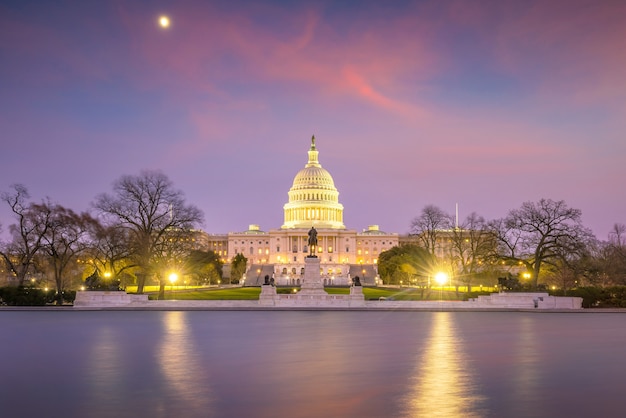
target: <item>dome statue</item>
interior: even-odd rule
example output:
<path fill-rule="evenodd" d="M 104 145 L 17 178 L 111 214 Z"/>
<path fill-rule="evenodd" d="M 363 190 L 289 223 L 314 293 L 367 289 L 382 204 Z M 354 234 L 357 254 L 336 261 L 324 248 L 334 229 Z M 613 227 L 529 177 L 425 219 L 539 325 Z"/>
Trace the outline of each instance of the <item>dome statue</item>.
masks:
<path fill-rule="evenodd" d="M 318 228 L 345 229 L 343 222 L 343 205 L 338 202 L 339 193 L 336 188 L 331 174 L 320 165 L 318 158 L 319 153 L 316 147 L 314 135 L 308 153 L 308 161 L 304 168 L 297 173 L 294 179 L 293 184 L 288 193 L 289 202 L 284 205 L 284 223 L 282 228 L 304 228 L 308 229 L 314 226 Z"/>

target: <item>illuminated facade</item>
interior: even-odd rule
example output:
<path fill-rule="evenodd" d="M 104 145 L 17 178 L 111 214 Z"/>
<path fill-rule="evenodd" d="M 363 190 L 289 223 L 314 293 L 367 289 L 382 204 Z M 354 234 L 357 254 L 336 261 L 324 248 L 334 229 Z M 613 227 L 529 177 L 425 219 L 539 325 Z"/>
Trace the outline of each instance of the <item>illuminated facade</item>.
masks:
<path fill-rule="evenodd" d="M 321 274 L 325 285 L 350 285 L 352 277 L 358 275 L 364 285 L 374 285 L 378 283 L 377 265 L 379 253 L 398 245 L 398 234 L 391 234 L 380 231 L 377 225 L 371 225 L 362 232 L 345 228 L 343 217 L 343 206 L 339 201 L 339 193 L 330 174 L 319 162 L 319 153 L 313 136 L 308 153 L 308 159 L 304 168 L 297 173 L 288 194 L 288 201 L 283 207 L 285 220 L 280 228 L 262 231 L 258 225 L 250 225 L 247 231 L 217 235 L 208 235 L 207 241 L 208 249 L 215 251 L 227 263 L 240 252 L 248 259 L 248 269 L 245 276 L 244 285 L 263 285 L 265 275 L 272 276 L 278 285 L 299 285 L 304 269 L 304 259 L 309 254 L 308 241 L 308 232 L 313 225 L 318 232 L 318 247 L 316 253 L 321 263 Z"/>

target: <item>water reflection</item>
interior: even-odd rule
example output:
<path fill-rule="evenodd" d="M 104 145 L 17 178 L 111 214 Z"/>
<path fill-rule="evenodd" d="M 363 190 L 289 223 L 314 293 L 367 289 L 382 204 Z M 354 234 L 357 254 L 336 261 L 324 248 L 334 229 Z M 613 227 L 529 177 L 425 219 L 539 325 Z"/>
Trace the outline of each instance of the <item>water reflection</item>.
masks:
<path fill-rule="evenodd" d="M 122 354 L 113 329 L 109 325 L 99 329 L 91 346 L 90 360 L 88 369 L 91 376 L 89 381 L 92 391 L 91 396 L 94 402 L 105 405 L 114 401 L 118 390 L 121 384 L 121 368 L 120 361 Z"/>
<path fill-rule="evenodd" d="M 448 312 L 433 313 L 433 319 L 430 334 L 425 343 L 425 347 L 422 356 L 418 360 L 414 374 L 411 393 L 406 401 L 407 416 L 442 417 L 462 416 L 467 417 L 484 415 L 480 405 L 486 400 L 479 394 L 477 378 L 473 375 L 463 348 L 463 342 L 455 328 L 452 314 Z"/>
<path fill-rule="evenodd" d="M 200 349 L 194 344 L 187 318 L 186 312 L 166 312 L 162 317 L 164 330 L 162 343 L 157 353 L 157 359 L 164 377 L 164 381 L 168 395 L 159 399 L 155 399 L 156 411 L 159 415 L 168 416 L 167 411 L 172 409 L 180 411 L 181 406 L 195 416 L 208 416 L 212 414 L 212 398 L 209 379 L 206 370 L 199 360 Z"/>
<path fill-rule="evenodd" d="M 541 342 L 537 335 L 534 318 L 524 317 L 520 319 L 517 334 L 517 342 L 515 346 L 513 356 L 516 360 L 513 372 L 514 380 L 513 394 L 515 398 L 529 403 L 529 405 L 535 403 L 540 395 L 538 386 L 540 382 L 538 363 L 540 362 L 540 357 L 537 345 Z"/>

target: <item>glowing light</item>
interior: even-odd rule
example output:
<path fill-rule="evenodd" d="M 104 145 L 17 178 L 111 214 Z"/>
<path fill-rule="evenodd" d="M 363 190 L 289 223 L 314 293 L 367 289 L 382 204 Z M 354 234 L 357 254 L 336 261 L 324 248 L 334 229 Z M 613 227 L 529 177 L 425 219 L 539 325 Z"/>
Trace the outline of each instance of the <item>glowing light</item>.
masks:
<path fill-rule="evenodd" d="M 175 273 L 171 273 L 168 278 L 171 284 L 174 284 L 178 279 L 178 275 Z"/>
<path fill-rule="evenodd" d="M 443 285 L 447 282 L 448 278 L 448 276 L 446 273 L 442 272 L 438 272 L 435 276 L 435 280 L 439 285 Z"/>
<path fill-rule="evenodd" d="M 111 277 L 111 273 L 109 272 L 105 272 L 104 275 L 105 278 L 109 278 Z"/>
<path fill-rule="evenodd" d="M 163 28 L 168 28 L 170 25 L 170 21 L 169 17 L 165 16 L 161 16 L 159 19 L 159 25 Z"/>

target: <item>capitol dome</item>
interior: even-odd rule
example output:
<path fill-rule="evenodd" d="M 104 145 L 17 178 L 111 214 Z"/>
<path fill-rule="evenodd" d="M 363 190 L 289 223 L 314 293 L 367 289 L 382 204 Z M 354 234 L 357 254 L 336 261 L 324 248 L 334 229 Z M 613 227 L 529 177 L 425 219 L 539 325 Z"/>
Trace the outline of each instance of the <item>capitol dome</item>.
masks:
<path fill-rule="evenodd" d="M 313 226 L 320 228 L 345 229 L 343 222 L 343 205 L 338 202 L 339 193 L 336 188 L 331 174 L 320 165 L 317 152 L 314 135 L 311 140 L 311 146 L 308 152 L 308 161 L 304 168 L 297 173 L 294 179 L 293 184 L 288 193 L 289 202 L 284 205 L 284 223 L 282 228 L 309 228 Z"/>

